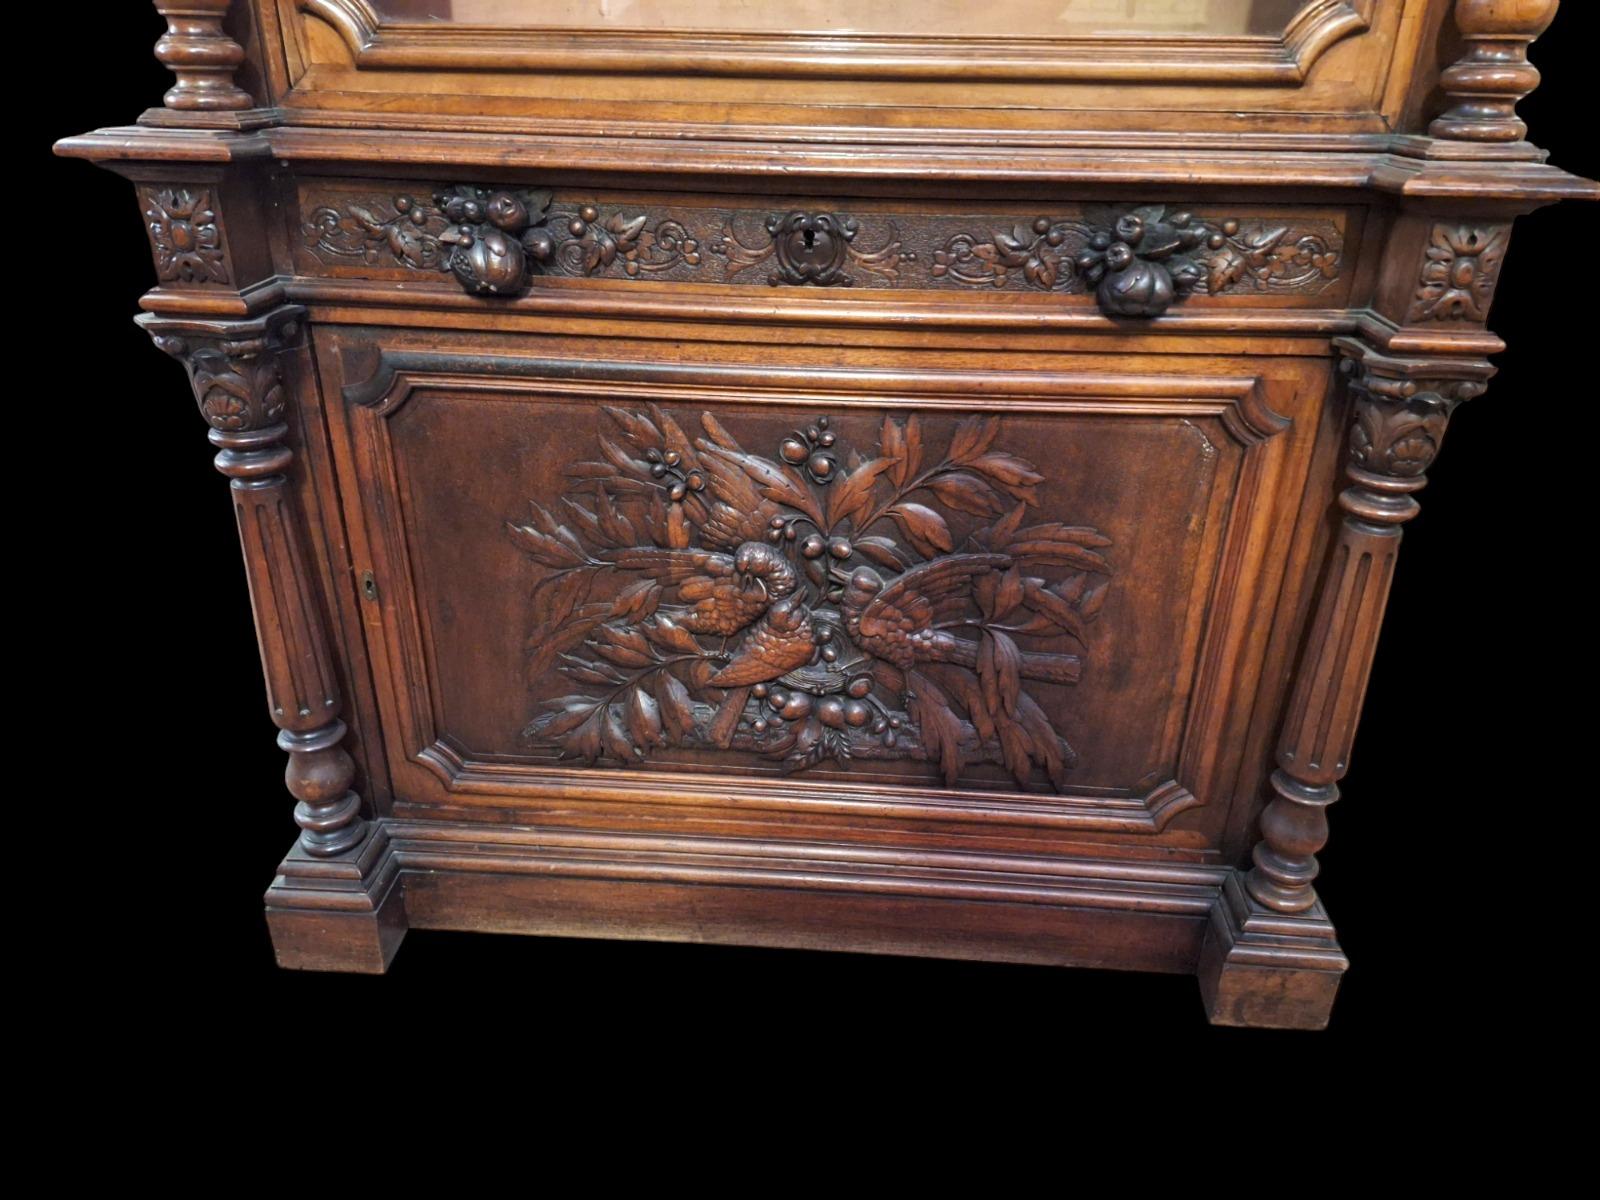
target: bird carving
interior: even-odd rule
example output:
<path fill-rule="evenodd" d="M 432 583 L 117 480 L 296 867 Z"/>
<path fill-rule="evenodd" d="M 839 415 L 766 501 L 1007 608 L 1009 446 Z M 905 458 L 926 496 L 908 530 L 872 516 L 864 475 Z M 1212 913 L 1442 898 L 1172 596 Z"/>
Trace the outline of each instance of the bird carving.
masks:
<path fill-rule="evenodd" d="M 774 603 L 744 637 L 728 663 L 710 678 L 711 685 L 721 687 L 739 687 L 768 682 L 809 664 L 817 652 L 810 608 L 801 594 L 794 594 Z"/>
<path fill-rule="evenodd" d="M 1007 570 L 1012 561 L 1009 555 L 990 553 L 948 555 L 911 568 L 888 583 L 871 567 L 859 567 L 851 575 L 840 606 L 847 631 L 859 649 L 905 670 L 927 662 L 952 663 L 972 670 L 978 664 L 978 644 L 955 636 L 940 626 L 959 619 L 970 603 L 973 581 L 987 572 Z M 1026 651 L 1020 655 L 1020 674 L 1027 678 L 1059 683 L 1076 682 L 1082 669 L 1080 657 Z"/>
<path fill-rule="evenodd" d="M 616 566 L 648 575 L 668 587 L 675 587 L 682 608 L 672 613 L 675 623 L 693 633 L 730 638 L 758 620 L 774 603 L 792 595 L 798 584 L 797 573 L 777 548 L 762 542 L 746 541 L 732 554 L 707 549 L 633 548 L 612 552 L 607 559 Z"/>

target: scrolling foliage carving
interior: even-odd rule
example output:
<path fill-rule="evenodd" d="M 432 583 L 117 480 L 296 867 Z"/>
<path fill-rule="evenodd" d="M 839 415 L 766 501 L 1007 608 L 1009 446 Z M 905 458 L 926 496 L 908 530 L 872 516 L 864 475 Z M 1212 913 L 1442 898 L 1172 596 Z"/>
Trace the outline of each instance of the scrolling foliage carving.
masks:
<path fill-rule="evenodd" d="M 301 229 L 307 244 L 318 254 L 376 264 L 385 258 L 413 270 L 450 272 L 468 293 L 511 296 L 525 289 L 531 274 L 538 272 L 580 276 L 604 275 L 614 267 L 631 279 L 662 272 L 680 265 L 697 266 L 701 260 L 700 242 L 679 221 L 621 212 L 606 214 L 587 204 L 565 219 L 552 214 L 549 190 L 489 189 L 463 185 L 439 192 L 430 202 L 408 195 L 393 196 L 386 205 L 350 202 L 316 207 Z"/>
<path fill-rule="evenodd" d="M 1157 205 L 1099 214 L 1086 221 L 1037 218 L 1031 225 L 993 234 L 986 240 L 970 234 L 957 235 L 935 254 L 931 274 L 971 286 L 1003 286 L 1014 271 L 1031 287 L 1045 291 L 1094 290 L 1099 307 L 1109 316 L 1154 317 L 1193 293 L 1218 295 L 1240 286 L 1267 290 L 1299 290 L 1337 277 L 1340 253 L 1322 236 L 1281 225 L 1245 225 L 1232 217 L 1216 223 Z"/>
<path fill-rule="evenodd" d="M 1073 685 L 1110 580 L 1109 537 L 1089 526 L 1028 520 L 1045 478 L 1029 462 L 997 447 L 1002 419 L 975 416 L 958 423 L 942 449 L 929 444 L 921 418 L 885 416 L 877 448 L 866 454 L 843 447 L 824 416 L 782 438 L 773 458 L 746 450 L 710 413 L 700 414 L 701 435 L 692 439 L 675 417 L 652 404 L 645 412 L 605 407 L 597 459 L 570 467 L 574 490 L 555 511 L 534 502 L 528 520 L 507 522 L 508 534 L 522 551 L 550 571 L 531 597 L 530 678 L 556 668 L 583 689 L 549 699 L 524 736 L 582 761 L 635 764 L 660 748 L 731 750 L 762 755 L 795 772 L 825 761 L 919 759 L 935 764 L 949 787 L 974 763 L 999 763 L 1024 787 L 1043 781 L 1063 789 L 1077 757 L 1034 695 L 1041 687 Z M 953 509 L 979 519 L 959 544 L 947 517 Z"/>

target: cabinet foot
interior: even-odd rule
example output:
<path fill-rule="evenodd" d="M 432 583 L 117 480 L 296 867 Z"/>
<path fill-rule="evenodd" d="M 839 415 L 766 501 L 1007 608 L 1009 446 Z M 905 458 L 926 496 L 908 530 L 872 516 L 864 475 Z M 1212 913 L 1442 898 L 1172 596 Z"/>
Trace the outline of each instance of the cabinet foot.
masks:
<path fill-rule="evenodd" d="M 1319 903 L 1303 913 L 1285 914 L 1266 908 L 1247 893 L 1237 872 L 1229 878 L 1213 910 L 1199 963 L 1198 980 L 1210 1022 L 1219 1025 L 1312 1030 L 1325 1028 L 1347 960 L 1337 944 L 1333 929 Z"/>
<path fill-rule="evenodd" d="M 407 930 L 403 883 L 384 827 L 375 823 L 360 844 L 335 857 L 313 857 L 298 843 L 290 850 L 265 898 L 267 919 L 278 965 L 282 968 L 379 974 L 385 972 Z"/>

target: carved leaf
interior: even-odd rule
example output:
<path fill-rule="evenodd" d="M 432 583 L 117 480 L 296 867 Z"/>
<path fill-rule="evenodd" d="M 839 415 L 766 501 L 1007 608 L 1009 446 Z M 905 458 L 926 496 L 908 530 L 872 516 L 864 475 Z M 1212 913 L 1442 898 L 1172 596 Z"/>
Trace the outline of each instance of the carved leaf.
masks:
<path fill-rule="evenodd" d="M 894 542 L 887 538 L 871 535 L 852 538 L 854 550 L 876 564 L 897 572 L 904 570 L 913 564 L 913 560 L 906 556 Z"/>
<path fill-rule="evenodd" d="M 1076 764 L 1077 756 L 1070 746 L 1056 731 L 1042 710 L 1025 690 L 1019 697 L 1017 719 L 1031 739 L 1034 758 L 1040 762 L 1057 791 L 1065 791 L 1068 781 L 1068 769 Z"/>
<path fill-rule="evenodd" d="M 1000 422 L 998 417 L 972 416 L 962 421 L 953 437 L 949 454 L 949 461 L 958 465 L 966 464 L 981 456 L 989 449 L 999 432 Z"/>
<path fill-rule="evenodd" d="M 569 568 L 586 564 L 588 558 L 577 538 L 540 505 L 532 503 L 533 521 L 528 524 L 507 523 L 514 543 L 542 564 L 556 568 Z"/>
<path fill-rule="evenodd" d="M 681 427 L 671 416 L 652 403 L 651 410 L 661 431 L 662 445 L 667 450 L 675 452 L 680 456 L 679 468 L 687 472 L 698 469 L 699 465 L 697 454 L 691 441 Z"/>
<path fill-rule="evenodd" d="M 616 506 L 612 498 L 604 487 L 597 487 L 594 504 L 594 511 L 603 544 L 613 547 L 625 547 L 637 545 L 638 536 L 631 522 Z"/>
<path fill-rule="evenodd" d="M 997 591 L 994 617 L 998 620 L 1004 620 L 1022 601 L 1024 594 L 1022 578 L 1019 568 L 1015 564 L 1002 575 L 998 576 Z M 995 578 L 994 573 L 990 572 L 985 578 Z"/>
<path fill-rule="evenodd" d="M 630 739 L 620 704 L 609 704 L 604 707 L 600 733 L 602 744 L 609 755 L 625 762 L 644 757 L 644 750 L 634 744 Z"/>
<path fill-rule="evenodd" d="M 625 682 L 625 677 L 601 666 L 570 654 L 561 654 L 562 672 L 581 682 L 597 685 L 614 686 Z"/>
<path fill-rule="evenodd" d="M 1020 684 L 1020 653 L 1014 641 L 1004 633 L 993 630 L 985 630 L 979 646 L 977 667 L 985 701 L 990 713 L 997 717 L 1002 713 L 1009 716 L 1015 711 Z"/>
<path fill-rule="evenodd" d="M 1005 502 L 991 486 L 978 476 L 965 472 L 953 472 L 936 475 L 926 485 L 940 501 L 950 508 L 980 516 L 991 516 L 1003 509 Z"/>
<path fill-rule="evenodd" d="M 833 485 L 829 492 L 828 513 L 828 528 L 834 528 L 847 519 L 860 517 L 871 503 L 872 489 L 878 477 L 894 463 L 888 457 L 880 457 L 863 463 Z"/>
<path fill-rule="evenodd" d="M 907 672 L 907 698 L 908 712 L 917 723 L 926 757 L 938 762 L 947 786 L 954 787 L 964 766 L 960 744 L 962 724 L 951 709 L 948 697 L 928 676 L 916 671 Z"/>
<path fill-rule="evenodd" d="M 952 535 L 943 517 L 935 511 L 916 503 L 903 502 L 889 507 L 888 514 L 896 520 L 907 537 L 918 551 L 926 557 L 931 557 L 939 553 L 949 553 L 953 548 Z"/>
<path fill-rule="evenodd" d="M 1067 634 L 1087 645 L 1086 622 L 1080 611 L 1067 601 L 1033 580 L 1028 580 L 1025 589 L 1025 597 L 1029 606 Z"/>
<path fill-rule="evenodd" d="M 650 449 L 659 449 L 662 444 L 662 435 L 647 417 L 642 414 L 611 406 L 604 406 L 601 411 L 616 423 L 620 431 L 633 449 L 641 454 Z"/>
<path fill-rule="evenodd" d="M 1000 453 L 987 453 L 969 462 L 971 469 L 982 473 L 1009 490 L 1020 488 L 1030 488 L 1042 482 L 1044 478 L 1030 463 L 1011 455 Z"/>
<path fill-rule="evenodd" d="M 620 666 L 636 668 L 648 666 L 656 661 L 644 636 L 638 630 L 626 625 L 607 624 L 601 627 L 590 641 L 590 648 L 603 659 Z"/>
<path fill-rule="evenodd" d="M 655 676 L 655 697 L 665 732 L 671 743 L 681 745 L 692 734 L 694 727 L 694 710 L 688 691 L 669 671 L 663 670 Z"/>
<path fill-rule="evenodd" d="M 1224 248 L 1211 257 L 1208 265 L 1207 284 L 1207 293 L 1214 295 L 1222 293 L 1239 281 L 1243 275 L 1247 264 L 1244 258 L 1232 250 Z"/>
<path fill-rule="evenodd" d="M 907 444 L 905 428 L 890 415 L 886 415 L 883 422 L 882 432 L 880 436 L 880 451 L 882 456 L 890 462 L 890 480 L 898 488 L 903 487 L 907 477 Z"/>
<path fill-rule="evenodd" d="M 739 444 L 716 419 L 710 412 L 703 412 L 701 418 L 702 426 L 707 436 L 713 444 L 723 449 L 742 454 L 742 449 Z"/>
<path fill-rule="evenodd" d="M 573 731 L 586 720 L 593 716 L 599 703 L 595 698 L 581 695 L 569 695 L 548 700 L 544 703 L 553 711 L 542 714 L 527 725 L 522 732 L 524 737 L 537 740 L 556 740 Z"/>
<path fill-rule="evenodd" d="M 702 649 L 692 633 L 678 625 L 666 613 L 659 613 L 650 620 L 643 623 L 642 628 L 646 637 L 658 646 L 671 652 L 681 654 L 698 654 Z"/>
<path fill-rule="evenodd" d="M 626 719 L 628 729 L 636 746 L 650 746 L 664 743 L 663 724 L 660 709 L 655 699 L 637 684 L 628 691 Z"/>

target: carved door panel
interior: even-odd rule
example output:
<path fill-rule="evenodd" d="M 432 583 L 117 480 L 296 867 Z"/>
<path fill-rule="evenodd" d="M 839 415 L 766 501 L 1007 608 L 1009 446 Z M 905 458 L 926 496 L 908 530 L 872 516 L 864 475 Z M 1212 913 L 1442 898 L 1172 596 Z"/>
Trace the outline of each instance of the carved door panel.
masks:
<path fill-rule="evenodd" d="M 846 838 L 913 822 L 934 837 L 1083 840 L 1216 854 L 1235 793 L 1252 799 L 1268 754 L 1250 720 L 1281 599 L 1282 565 L 1315 524 L 1298 511 L 1324 416 L 1327 364 L 1311 359 L 1239 360 L 1145 359 L 1128 375 L 1108 356 L 1058 356 L 1027 372 L 978 372 L 970 356 L 789 350 L 775 367 L 754 347 L 701 347 L 698 364 L 661 366 L 646 343 L 481 338 L 455 348 L 385 331 L 320 332 L 325 376 L 344 383 L 342 443 L 359 569 L 371 572 L 367 601 L 398 814 L 464 807 L 537 823 L 581 807 L 591 822 L 650 806 L 684 822 L 804 821 Z"/>

